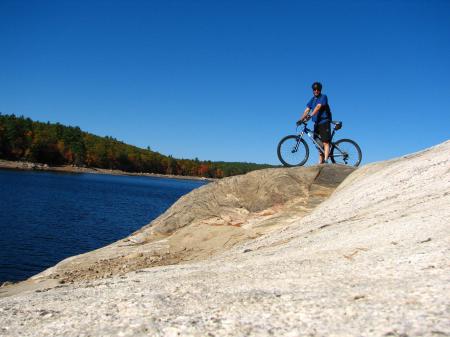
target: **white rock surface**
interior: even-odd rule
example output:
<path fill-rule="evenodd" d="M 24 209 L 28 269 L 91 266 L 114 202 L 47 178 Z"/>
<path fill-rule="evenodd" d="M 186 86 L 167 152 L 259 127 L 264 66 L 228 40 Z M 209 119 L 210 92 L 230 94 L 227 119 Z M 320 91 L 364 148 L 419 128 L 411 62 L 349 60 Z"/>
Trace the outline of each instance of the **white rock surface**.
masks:
<path fill-rule="evenodd" d="M 14 296 L 0 299 L 0 336 L 336 336 L 450 336 L 450 140 L 438 146 L 395 160 L 368 165 L 352 173 L 328 199 L 300 220 L 284 218 L 283 227 L 253 240 L 247 241 L 205 261 L 146 269 L 110 278 L 59 286 L 48 291 L 24 292 Z"/>

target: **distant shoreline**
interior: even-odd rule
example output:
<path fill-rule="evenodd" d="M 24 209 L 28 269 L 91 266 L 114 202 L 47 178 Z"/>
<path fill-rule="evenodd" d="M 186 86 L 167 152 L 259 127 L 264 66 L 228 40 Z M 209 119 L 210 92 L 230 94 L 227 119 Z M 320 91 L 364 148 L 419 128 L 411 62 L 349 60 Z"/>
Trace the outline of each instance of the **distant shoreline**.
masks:
<path fill-rule="evenodd" d="M 50 166 L 46 164 L 21 161 L 12 161 L 0 159 L 0 169 L 18 170 L 35 171 L 48 171 L 52 172 L 75 173 L 86 173 L 128 176 L 137 176 L 152 177 L 185 180 L 214 181 L 218 179 L 192 176 L 172 175 L 140 172 L 140 173 L 129 172 L 117 170 L 97 168 L 79 167 L 70 165 L 54 166 Z"/>

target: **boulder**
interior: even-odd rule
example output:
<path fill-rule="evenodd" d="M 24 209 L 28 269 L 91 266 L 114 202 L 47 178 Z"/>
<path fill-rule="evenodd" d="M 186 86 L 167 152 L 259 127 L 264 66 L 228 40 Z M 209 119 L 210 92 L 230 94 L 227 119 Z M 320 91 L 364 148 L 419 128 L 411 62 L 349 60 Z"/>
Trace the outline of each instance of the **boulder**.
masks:
<path fill-rule="evenodd" d="M 33 281 L 48 278 L 69 282 L 84 279 L 101 278 L 149 267 L 204 259 L 230 248 L 239 243 L 256 238 L 307 214 L 330 195 L 339 184 L 352 172 L 355 168 L 339 165 L 318 165 L 310 167 L 277 168 L 254 171 L 244 175 L 225 178 L 205 185 L 183 196 L 164 213 L 149 224 L 126 238 L 103 248 L 84 254 L 66 259 L 55 266 L 33 277 Z"/>

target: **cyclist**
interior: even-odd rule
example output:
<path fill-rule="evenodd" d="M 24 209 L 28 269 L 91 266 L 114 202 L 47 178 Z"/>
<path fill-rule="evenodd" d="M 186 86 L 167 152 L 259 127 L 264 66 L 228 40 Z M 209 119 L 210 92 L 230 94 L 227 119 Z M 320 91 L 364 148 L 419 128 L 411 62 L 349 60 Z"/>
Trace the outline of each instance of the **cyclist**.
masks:
<path fill-rule="evenodd" d="M 317 140 L 317 135 L 319 135 L 324 149 L 324 154 L 319 150 L 319 164 L 325 163 L 327 162 L 330 150 L 331 132 L 330 128 L 331 116 L 330 108 L 329 108 L 327 96 L 321 93 L 322 89 L 322 85 L 319 81 L 312 84 L 313 96 L 307 104 L 306 108 L 301 118 L 297 123 L 297 126 L 303 122 L 307 122 L 311 117 L 314 123 L 314 131 L 316 142 Z"/>

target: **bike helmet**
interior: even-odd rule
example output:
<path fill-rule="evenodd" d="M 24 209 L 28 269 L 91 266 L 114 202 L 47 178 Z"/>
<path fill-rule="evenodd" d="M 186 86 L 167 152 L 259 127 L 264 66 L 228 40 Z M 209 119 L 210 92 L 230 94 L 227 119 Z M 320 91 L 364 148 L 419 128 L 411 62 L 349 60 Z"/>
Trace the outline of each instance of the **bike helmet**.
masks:
<path fill-rule="evenodd" d="M 319 82 L 315 82 L 312 84 L 312 88 L 313 90 L 315 89 L 319 89 L 319 91 L 322 91 L 322 84 Z"/>

